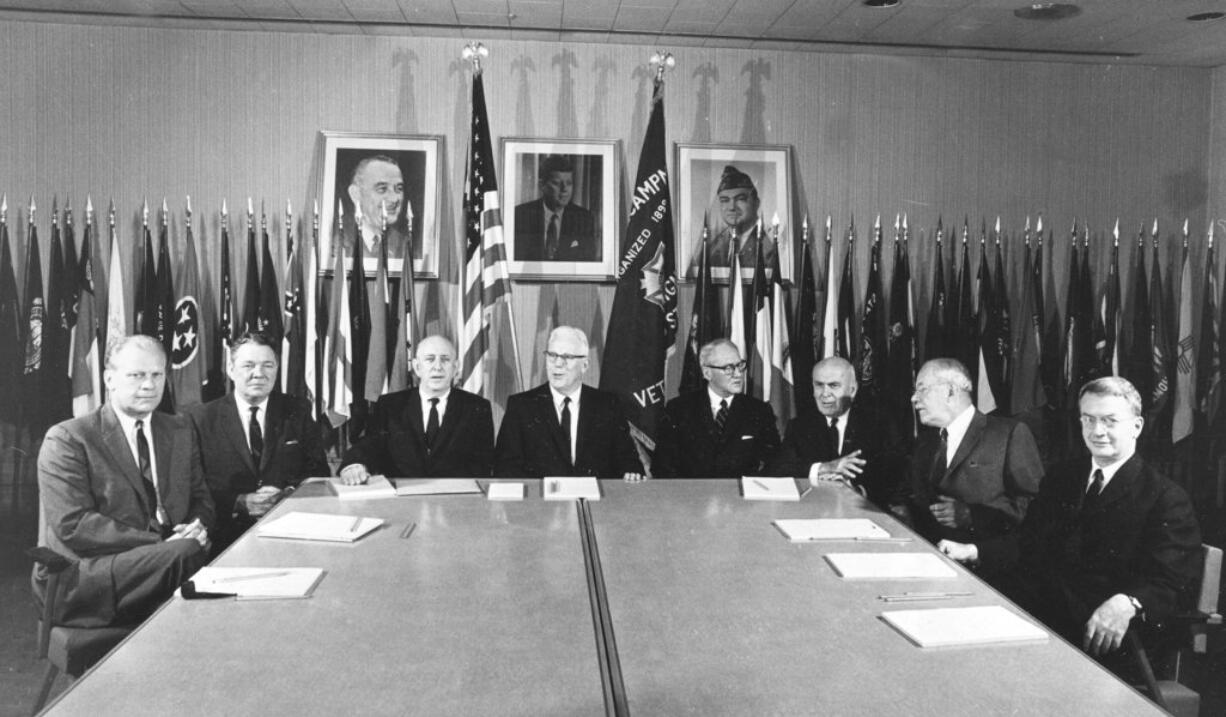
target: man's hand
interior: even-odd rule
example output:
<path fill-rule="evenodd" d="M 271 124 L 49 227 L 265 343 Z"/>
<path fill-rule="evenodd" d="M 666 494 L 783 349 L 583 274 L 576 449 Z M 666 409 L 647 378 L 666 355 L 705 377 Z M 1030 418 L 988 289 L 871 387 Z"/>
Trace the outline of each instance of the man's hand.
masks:
<path fill-rule="evenodd" d="M 282 490 L 272 486 L 262 486 L 255 492 L 240 495 L 238 500 L 241 511 L 254 518 L 262 517 L 275 506 L 283 496 Z"/>
<path fill-rule="evenodd" d="M 952 497 L 943 495 L 938 497 L 939 502 L 931 504 L 929 508 L 933 516 L 941 525 L 951 528 L 967 528 L 970 524 L 970 510 L 966 504 Z"/>
<path fill-rule="evenodd" d="M 1117 650 L 1120 646 L 1131 621 L 1136 614 L 1136 609 L 1125 594 L 1115 594 L 1096 609 L 1087 622 L 1082 646 L 1085 651 L 1093 656 L 1101 656 Z"/>
<path fill-rule="evenodd" d="M 370 476 L 370 474 L 364 465 L 355 463 L 348 466 L 341 470 L 340 475 L 341 482 L 345 485 L 355 485 L 364 484 Z"/>
<path fill-rule="evenodd" d="M 649 479 L 645 474 L 634 472 L 626 472 L 623 476 L 623 480 L 626 482 L 633 483 L 642 482 Z"/>
<path fill-rule="evenodd" d="M 194 539 L 206 550 L 209 546 L 209 542 L 207 530 L 198 518 L 195 518 L 191 523 L 174 525 L 172 534 L 166 538 L 167 541 L 179 539 Z"/>
<path fill-rule="evenodd" d="M 861 451 L 857 450 L 835 460 L 816 464 L 811 468 L 810 475 L 811 484 L 816 485 L 818 481 L 831 480 L 837 481 L 856 478 L 862 473 L 867 461 L 860 457 Z"/>
<path fill-rule="evenodd" d="M 940 540 L 937 546 L 942 553 L 954 560 L 960 563 L 967 564 L 973 564 L 978 562 L 979 558 L 978 550 L 976 544 L 966 544 L 948 540 Z"/>

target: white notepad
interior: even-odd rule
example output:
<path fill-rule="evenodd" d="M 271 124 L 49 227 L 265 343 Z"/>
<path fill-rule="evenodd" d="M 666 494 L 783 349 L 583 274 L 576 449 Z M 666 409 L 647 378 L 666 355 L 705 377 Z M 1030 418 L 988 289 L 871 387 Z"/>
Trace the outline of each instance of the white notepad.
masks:
<path fill-rule="evenodd" d="M 511 483 L 495 482 L 488 485 L 486 493 L 488 500 L 495 501 L 522 501 L 524 498 L 524 483 Z"/>
<path fill-rule="evenodd" d="M 905 610 L 883 612 L 882 618 L 911 641 L 921 647 L 941 647 L 945 646 L 1044 641 L 1048 640 L 1048 634 L 1045 630 L 1001 606 L 977 606 L 970 607 Z"/>
<path fill-rule="evenodd" d="M 936 555 L 918 552 L 906 553 L 831 553 L 824 556 L 838 575 L 849 580 L 897 579 L 927 579 L 954 578 L 958 575 L 955 570 Z"/>
<path fill-rule="evenodd" d="M 598 501 L 601 495 L 598 480 L 594 477 L 545 477 L 542 482 L 542 495 L 546 501 L 585 499 L 592 501 Z"/>
<path fill-rule="evenodd" d="M 336 542 L 353 542 L 376 529 L 384 523 L 383 519 L 344 515 L 313 513 L 293 511 L 266 523 L 257 524 L 258 534 L 262 537 L 282 538 Z"/>
<path fill-rule="evenodd" d="M 400 496 L 481 493 L 481 487 L 474 478 L 452 478 L 412 479 L 398 478 L 394 479 L 396 495 Z"/>
<path fill-rule="evenodd" d="M 387 478 L 382 476 L 370 476 L 365 483 L 356 485 L 345 485 L 340 478 L 329 478 L 330 482 L 339 499 L 345 501 L 389 498 L 397 496 L 397 490 Z"/>
<path fill-rule="evenodd" d="M 829 540 L 857 540 L 890 539 L 889 533 L 870 519 L 864 518 L 846 518 L 842 519 L 781 519 L 773 521 L 778 529 L 793 542 L 803 542 Z"/>
<path fill-rule="evenodd" d="M 211 566 L 200 569 L 191 579 L 197 591 L 208 593 L 233 593 L 239 599 L 273 599 L 309 597 L 325 573 L 321 568 L 241 567 L 218 567 Z"/>
<path fill-rule="evenodd" d="M 743 497 L 747 500 L 788 501 L 800 501 L 800 495 L 794 479 L 789 477 L 742 477 L 741 484 Z"/>

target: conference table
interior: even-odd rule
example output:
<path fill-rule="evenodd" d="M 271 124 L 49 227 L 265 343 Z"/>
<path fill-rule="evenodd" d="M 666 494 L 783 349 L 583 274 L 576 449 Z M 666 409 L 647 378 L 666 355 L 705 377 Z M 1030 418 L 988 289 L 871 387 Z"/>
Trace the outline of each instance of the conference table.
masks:
<path fill-rule="evenodd" d="M 1059 637 L 1026 643 L 920 649 L 882 620 L 881 593 L 944 591 L 971 595 L 906 608 L 1002 605 L 1023 613 L 959 565 L 952 581 L 850 581 L 839 578 L 823 556 L 831 552 L 937 552 L 896 520 L 841 484 L 818 485 L 796 502 L 747 501 L 734 480 L 602 481 L 599 501 L 543 501 L 538 480 L 527 480 L 524 501 L 502 502 L 471 494 L 341 501 L 315 486 L 282 502 L 265 521 L 295 510 L 382 518 L 386 525 L 353 544 L 271 539 L 250 531 L 214 562 L 214 566 L 321 567 L 326 572 L 308 600 L 170 600 L 114 651 L 62 694 L 45 712 L 54 715 L 141 714 L 756 715 L 832 715 L 1163 714 L 1150 702 Z M 791 543 L 771 523 L 779 518 L 868 517 L 903 542 Z"/>

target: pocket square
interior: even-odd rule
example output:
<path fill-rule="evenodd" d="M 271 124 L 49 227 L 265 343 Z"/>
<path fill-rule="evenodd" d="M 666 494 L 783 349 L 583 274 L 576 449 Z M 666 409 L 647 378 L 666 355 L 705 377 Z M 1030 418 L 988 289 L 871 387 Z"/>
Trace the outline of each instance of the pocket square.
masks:
<path fill-rule="evenodd" d="M 284 445 L 295 445 L 299 443 L 299 441 L 297 440 L 287 440 Z"/>
<path fill-rule="evenodd" d="M 572 241 L 569 246 L 570 248 L 574 248 L 579 246 L 579 242 L 576 240 L 572 240 Z"/>
<path fill-rule="evenodd" d="M 752 440 L 754 436 L 750 435 L 742 435 L 740 440 Z"/>

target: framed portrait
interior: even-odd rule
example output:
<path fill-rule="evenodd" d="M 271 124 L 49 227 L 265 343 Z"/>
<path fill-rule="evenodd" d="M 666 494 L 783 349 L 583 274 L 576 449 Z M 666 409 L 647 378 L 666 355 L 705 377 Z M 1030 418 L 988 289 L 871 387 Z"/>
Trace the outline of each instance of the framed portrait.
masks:
<path fill-rule="evenodd" d="M 516 138 L 503 138 L 504 202 L 503 223 L 511 274 L 520 278 L 583 281 L 605 281 L 615 278 L 615 265 L 618 258 L 617 226 L 619 201 L 617 173 L 618 142 L 614 140 L 571 140 Z"/>
<path fill-rule="evenodd" d="M 363 240 L 364 271 L 369 274 L 376 272 L 386 210 L 386 242 L 390 274 L 398 275 L 403 271 L 405 258 L 411 256 L 413 275 L 422 278 L 437 278 L 439 259 L 439 228 L 442 137 L 371 133 L 322 131 L 319 138 L 320 170 L 317 186 L 320 199 L 320 272 L 331 273 L 336 251 L 343 251 L 346 258 L 353 256 L 356 238 Z M 338 206 L 341 213 L 339 225 L 337 219 Z"/>
<path fill-rule="evenodd" d="M 687 281 L 695 281 L 700 263 L 704 220 L 708 229 L 707 251 L 714 281 L 727 284 L 734 250 L 740 255 L 743 282 L 751 281 L 759 252 L 757 224 L 761 222 L 761 249 L 768 281 L 781 271 L 782 281 L 791 282 L 793 272 L 791 147 L 784 145 L 759 146 L 694 144 L 676 143 L 678 224 L 678 267 Z"/>

